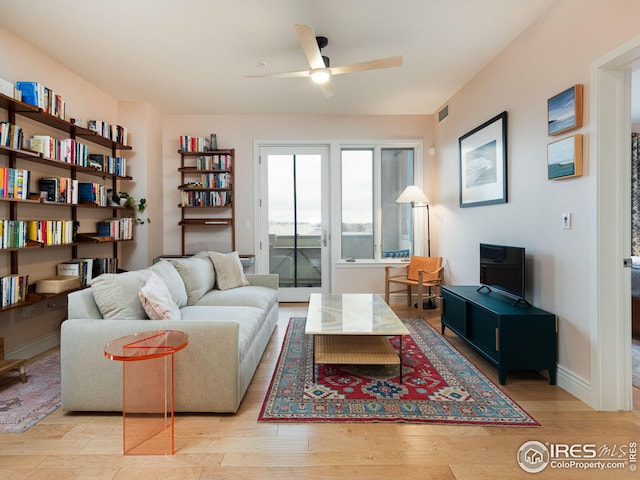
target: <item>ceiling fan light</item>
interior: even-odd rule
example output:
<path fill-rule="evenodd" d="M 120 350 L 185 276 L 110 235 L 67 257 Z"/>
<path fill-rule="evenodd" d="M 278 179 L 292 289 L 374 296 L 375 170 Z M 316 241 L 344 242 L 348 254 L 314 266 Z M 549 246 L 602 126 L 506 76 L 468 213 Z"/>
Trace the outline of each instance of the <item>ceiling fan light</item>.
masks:
<path fill-rule="evenodd" d="M 330 73 L 329 69 L 325 68 L 320 68 L 311 70 L 310 75 L 311 78 L 314 83 L 322 84 L 327 82 L 330 77 Z"/>

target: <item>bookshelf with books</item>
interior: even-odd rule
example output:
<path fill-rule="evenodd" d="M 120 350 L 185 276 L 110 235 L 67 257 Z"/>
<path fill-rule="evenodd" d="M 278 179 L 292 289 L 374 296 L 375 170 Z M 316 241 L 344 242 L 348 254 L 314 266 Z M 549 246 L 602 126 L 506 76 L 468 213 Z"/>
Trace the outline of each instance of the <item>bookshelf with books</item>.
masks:
<path fill-rule="evenodd" d="M 180 183 L 178 187 L 181 197 L 179 207 L 181 211 L 181 218 L 179 224 L 181 228 L 181 241 L 182 255 L 187 255 L 187 236 L 189 231 L 208 229 L 214 229 L 228 231 L 228 236 L 230 251 L 235 249 L 235 236 L 234 219 L 235 215 L 234 194 L 234 167 L 235 149 L 200 150 L 207 147 L 206 139 L 194 139 L 183 135 L 180 139 L 180 148 L 178 152 L 181 158 L 181 163 L 178 169 L 180 173 Z"/>
<path fill-rule="evenodd" d="M 106 237 L 99 230 L 102 223 L 131 216 L 131 210 L 109 202 L 107 191 L 119 192 L 122 180 L 133 180 L 126 173 L 126 160 L 118 154 L 133 149 L 127 143 L 127 129 L 116 125 L 108 125 L 105 136 L 105 122 L 99 122 L 100 132 L 95 128 L 86 128 L 64 119 L 64 112 L 50 110 L 0 93 L 0 114 L 4 111 L 4 119 L 0 123 L 0 212 L 0 255 L 7 255 L 9 260 L 0 262 L 0 278 L 24 275 L 22 264 L 33 263 L 20 258 L 34 249 L 51 248 L 70 248 L 71 258 L 106 256 L 110 263 L 116 263 L 119 255 L 118 243 L 131 239 L 130 226 L 121 228 L 117 237 Z M 29 279 L 28 296 L 8 306 L 0 299 L 0 310 L 28 305 L 49 297 L 34 293 L 40 271 Z M 50 256 L 67 256 L 56 251 Z M 85 245 L 96 245 L 84 251 Z"/>

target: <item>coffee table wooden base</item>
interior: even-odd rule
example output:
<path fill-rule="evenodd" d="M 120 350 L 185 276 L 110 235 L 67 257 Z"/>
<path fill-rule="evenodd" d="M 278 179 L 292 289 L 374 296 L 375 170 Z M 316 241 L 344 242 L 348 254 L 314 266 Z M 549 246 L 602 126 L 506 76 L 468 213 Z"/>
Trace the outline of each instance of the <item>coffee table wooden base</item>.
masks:
<path fill-rule="evenodd" d="M 396 353 L 386 336 L 327 335 L 314 335 L 314 364 L 313 381 L 316 382 L 316 364 L 370 365 L 398 364 L 400 368 L 400 379 L 402 383 L 402 340 L 401 338 L 400 355 Z"/>

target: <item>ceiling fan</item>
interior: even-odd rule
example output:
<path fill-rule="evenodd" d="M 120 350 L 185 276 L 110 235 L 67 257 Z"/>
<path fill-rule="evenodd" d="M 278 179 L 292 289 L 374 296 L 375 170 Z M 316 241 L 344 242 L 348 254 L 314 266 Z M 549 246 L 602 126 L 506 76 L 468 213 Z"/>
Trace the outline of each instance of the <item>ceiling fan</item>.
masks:
<path fill-rule="evenodd" d="M 325 97 L 329 98 L 334 95 L 331 77 L 336 75 L 402 66 L 403 59 L 402 55 L 330 68 L 329 58 L 321 54 L 321 49 L 328 45 L 328 38 L 320 36 L 316 37 L 311 26 L 296 23 L 294 26 L 303 50 L 310 66 L 309 70 L 290 72 L 270 73 L 254 75 L 248 75 L 247 78 L 282 77 L 309 77 L 319 85 Z"/>

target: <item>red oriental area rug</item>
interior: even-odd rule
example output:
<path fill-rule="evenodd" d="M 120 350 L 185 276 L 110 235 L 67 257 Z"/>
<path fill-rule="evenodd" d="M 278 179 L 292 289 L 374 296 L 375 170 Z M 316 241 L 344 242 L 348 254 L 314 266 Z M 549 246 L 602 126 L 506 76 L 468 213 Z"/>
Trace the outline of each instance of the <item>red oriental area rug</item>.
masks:
<path fill-rule="evenodd" d="M 61 393 L 60 378 L 60 352 L 55 352 L 25 367 L 28 382 L 22 383 L 17 372 L 3 375 L 0 379 L 0 433 L 19 433 L 24 432 L 54 411 L 60 406 Z"/>
<path fill-rule="evenodd" d="M 465 358 L 442 336 L 427 323 L 416 319 L 403 320 L 412 335 L 404 337 L 403 350 L 403 382 L 399 383 L 399 365 L 377 366 L 317 365 L 317 381 L 313 383 L 312 337 L 304 334 L 306 318 L 292 318 L 287 329 L 281 353 L 259 416 L 259 421 L 294 422 L 384 422 L 437 423 L 461 425 L 541 426 L 535 420 Z M 395 349 L 399 351 L 398 336 L 389 338 Z"/>

